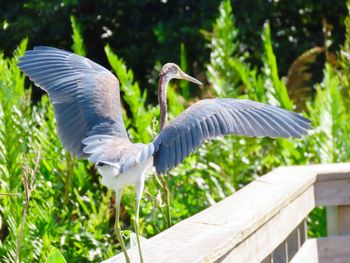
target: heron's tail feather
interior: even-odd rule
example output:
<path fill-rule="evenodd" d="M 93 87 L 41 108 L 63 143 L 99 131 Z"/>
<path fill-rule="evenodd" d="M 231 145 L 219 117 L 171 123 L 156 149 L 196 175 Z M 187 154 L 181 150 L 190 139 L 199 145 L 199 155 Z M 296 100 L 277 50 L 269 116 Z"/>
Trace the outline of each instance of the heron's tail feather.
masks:
<path fill-rule="evenodd" d="M 149 157 L 153 155 L 154 149 L 153 144 L 146 144 L 148 145 L 137 143 L 138 144 L 131 143 L 128 139 L 105 135 L 94 135 L 83 139 L 82 142 L 85 146 L 83 149 L 84 153 L 88 155 L 88 160 L 93 163 L 97 165 L 107 165 L 112 166 L 118 168 L 120 173 L 125 173 L 132 167 L 137 163 L 142 163 L 146 161 Z"/>

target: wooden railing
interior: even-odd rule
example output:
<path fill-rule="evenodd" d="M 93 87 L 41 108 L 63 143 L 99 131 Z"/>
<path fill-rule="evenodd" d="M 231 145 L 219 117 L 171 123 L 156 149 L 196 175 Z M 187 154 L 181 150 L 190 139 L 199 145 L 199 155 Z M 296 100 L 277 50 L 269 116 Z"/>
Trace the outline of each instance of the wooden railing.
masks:
<path fill-rule="evenodd" d="M 350 163 L 339 164 L 281 167 L 257 179 L 231 196 L 201 212 L 175 225 L 169 229 L 142 243 L 142 249 L 146 263 L 197 262 L 288 262 L 350 262 Z M 307 216 L 316 206 L 327 206 L 327 221 L 329 237 L 317 239 L 307 239 Z M 129 250 L 132 262 L 139 262 L 137 247 Z M 124 256 L 120 254 L 104 262 L 124 262 Z"/>

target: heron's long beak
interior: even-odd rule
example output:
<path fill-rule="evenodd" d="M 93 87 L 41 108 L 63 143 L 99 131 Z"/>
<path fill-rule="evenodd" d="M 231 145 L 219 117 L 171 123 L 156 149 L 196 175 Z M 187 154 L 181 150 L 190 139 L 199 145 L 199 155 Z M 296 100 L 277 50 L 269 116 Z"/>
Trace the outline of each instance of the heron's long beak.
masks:
<path fill-rule="evenodd" d="M 203 85 L 200 81 L 196 79 L 181 71 L 180 70 L 179 77 L 177 78 L 182 79 L 183 79 L 194 83 L 198 85 Z"/>

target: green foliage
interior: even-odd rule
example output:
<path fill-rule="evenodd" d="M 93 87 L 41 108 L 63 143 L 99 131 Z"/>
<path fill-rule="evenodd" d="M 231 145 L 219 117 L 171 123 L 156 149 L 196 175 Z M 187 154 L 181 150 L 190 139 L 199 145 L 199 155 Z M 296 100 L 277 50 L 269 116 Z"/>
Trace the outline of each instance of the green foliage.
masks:
<path fill-rule="evenodd" d="M 318 139 L 315 141 L 317 152 L 317 156 L 321 162 L 326 163 L 347 161 L 350 156 L 350 151 L 349 142 L 346 138 L 348 137 L 350 125 L 348 125 L 350 119 L 349 112 L 345 105 L 350 105 L 346 95 L 342 95 L 342 89 L 339 78 L 334 69 L 329 64 L 325 64 L 324 79 L 322 84 L 317 86 L 317 92 L 315 100 L 309 108 L 310 115 L 316 128 L 315 129 L 315 135 Z"/>
<path fill-rule="evenodd" d="M 66 261 L 65 259 L 58 249 L 52 246 L 49 253 L 46 263 L 66 263 Z"/>
<path fill-rule="evenodd" d="M 284 98 L 283 96 L 275 97 L 275 93 L 279 94 L 281 89 L 275 89 L 272 85 L 270 91 L 266 88 L 266 83 L 277 83 L 281 86 L 281 82 L 277 74 L 265 74 L 268 70 L 260 69 L 252 69 L 250 65 L 245 62 L 245 55 L 240 53 L 236 46 L 240 45 L 238 31 L 235 27 L 231 6 L 229 1 L 224 1 L 220 7 L 220 16 L 215 23 L 211 40 L 211 61 L 208 67 L 208 78 L 214 87 L 220 87 L 219 95 L 223 94 L 224 96 L 246 98 L 264 102 L 271 102 L 271 97 L 275 99 L 274 104 L 280 104 L 279 98 L 287 102 L 290 97 Z M 260 175 L 278 165 L 294 163 L 291 154 L 297 154 L 292 143 L 286 140 L 272 140 L 267 138 L 263 139 L 247 139 L 243 137 L 232 136 L 223 138 L 209 144 L 205 154 L 204 159 L 215 160 L 215 164 L 221 168 L 218 172 L 225 178 L 232 182 L 233 186 L 237 190 L 249 182 L 258 175 Z M 264 46 L 266 46 L 266 56 L 263 58 L 266 69 L 277 66 L 274 55 L 271 49 L 271 42 L 270 35 L 264 32 Z M 283 154 L 277 149 L 282 145 L 286 148 Z M 237 34 L 225 34 L 224 32 L 228 30 Z M 226 54 L 222 51 L 231 51 Z M 218 59 L 218 54 L 221 54 L 220 59 Z M 221 156 L 216 156 L 219 151 Z M 220 34 L 216 33 L 222 31 Z"/>
<path fill-rule="evenodd" d="M 170 84 L 168 87 L 168 95 L 167 93 L 168 99 L 168 105 L 170 118 L 171 117 L 179 115 L 184 109 L 185 108 L 184 106 L 185 102 L 184 98 L 180 95 L 178 93 L 173 87 L 173 86 L 170 82 Z"/>
<path fill-rule="evenodd" d="M 86 48 L 85 48 L 83 40 L 81 27 L 76 20 L 75 16 L 71 15 L 70 18 L 71 23 L 73 32 L 72 38 L 73 42 L 72 48 L 73 52 L 82 56 L 86 56 Z"/>
<path fill-rule="evenodd" d="M 184 72 L 188 72 L 188 66 L 187 61 L 186 48 L 183 42 L 180 45 L 180 67 Z M 181 90 L 181 95 L 186 99 L 190 99 L 190 87 L 189 82 L 185 81 L 181 81 L 179 85 Z"/>
<path fill-rule="evenodd" d="M 37 175 L 36 182 L 29 205 L 19 257 L 21 262 L 98 262 L 119 252 L 120 248 L 113 231 L 114 219 L 113 194 L 99 183 L 99 176 L 90 163 L 73 159 L 65 152 L 57 135 L 53 109 L 46 95 L 34 105 L 31 101 L 32 88 L 25 86 L 25 78 L 16 65 L 19 57 L 26 51 L 27 40 L 23 40 L 12 56 L 6 56 L 0 51 L 0 194 L 9 194 L 0 196 L 0 262 L 14 262 L 22 215 L 24 199 L 21 179 L 23 174 L 22 167 L 27 165 L 32 166 L 39 148 L 44 152 Z M 322 82 L 315 85 L 315 95 L 308 97 L 305 115 L 312 120 L 315 130 L 309 137 L 298 140 L 250 138 L 231 136 L 208 142 L 168 174 L 167 180 L 171 195 L 170 199 L 172 224 L 186 218 L 233 193 L 257 177 L 280 165 L 286 165 L 348 161 L 350 157 L 350 95 L 349 86 L 350 60 L 344 56 L 336 56 L 336 64 L 325 63 Z M 230 1 L 226 0 L 220 4 L 218 17 L 213 26 L 213 32 L 210 36 L 210 59 L 206 74 L 210 85 L 219 96 L 246 98 L 278 105 L 291 110 L 296 102 L 288 94 L 284 79 L 280 77 L 279 56 L 275 56 L 274 41 L 276 32 L 266 23 L 253 34 L 262 34 L 262 42 L 255 40 L 262 50 L 257 63 L 252 63 L 242 34 L 236 25 L 238 21 L 233 15 Z M 120 57 L 124 57 L 125 53 L 114 52 L 107 44 L 104 50 L 111 67 L 119 79 L 124 118 L 128 132 L 134 142 L 150 142 L 158 129 L 159 108 L 149 103 L 155 90 L 149 91 L 142 89 L 133 72 Z M 141 204 L 140 224 L 141 234 L 148 237 L 158 234 L 168 226 L 164 199 L 165 192 L 159 179 L 153 176 L 146 184 L 145 194 Z M 183 111 L 190 96 L 189 86 L 180 81 L 180 91 L 185 100 L 177 92 L 176 86 L 170 86 L 168 93 L 168 101 L 171 119 Z M 130 220 L 134 215 L 135 192 L 129 187 L 123 196 L 121 218 L 125 236 L 131 236 Z M 309 221 L 309 236 L 325 236 L 325 208 L 313 211 Z M 72 15 L 71 20 L 73 31 L 73 51 L 84 56 L 86 51 L 80 27 Z M 192 47 L 182 43 L 176 57 L 180 57 L 181 66 L 185 71 L 189 64 Z M 347 17 L 345 42 L 341 49 L 350 53 L 350 21 Z M 164 44 L 169 37 L 165 26 L 160 22 L 157 32 L 159 38 Z M 74 1 L 63 1 L 72 7 L 78 3 Z M 206 87 L 206 94 L 210 94 L 210 87 Z M 30 1 L 28 9 L 36 3 Z"/>
<path fill-rule="evenodd" d="M 206 0 L 170 1 L 124 1 L 106 0 L 94 3 L 84 0 L 28 0 L 24 1 L 3 1 L 0 20 L 0 29 L 1 49 L 9 56 L 14 48 L 14 43 L 19 43 L 25 36 L 30 36 L 29 43 L 30 47 L 43 44 L 66 49 L 70 49 L 72 44 L 69 27 L 71 14 L 84 26 L 85 44 L 90 56 L 99 62 L 106 62 L 103 47 L 108 43 L 112 46 L 119 56 L 123 57 L 133 71 L 142 88 L 147 87 L 150 73 L 156 61 L 163 63 L 171 61 L 178 62 L 181 42 L 185 44 L 188 58 L 190 74 L 195 66 L 197 72 L 203 70 L 204 66 L 208 59 L 208 50 L 205 45 L 206 41 L 201 36 L 198 29 L 207 31 L 211 31 L 212 25 L 218 14 L 217 10 L 221 1 Z M 321 44 L 323 38 L 322 27 L 322 19 L 326 18 L 333 27 L 332 36 L 334 50 L 343 41 L 344 21 L 346 14 L 346 1 L 320 1 L 316 0 L 272 1 L 242 0 L 233 1 L 237 27 L 240 31 L 241 38 L 244 44 L 239 47 L 244 52 L 249 52 L 249 61 L 254 65 L 260 62 L 263 52 L 260 41 L 260 29 L 265 20 L 271 21 L 274 50 L 278 61 L 280 74 L 285 75 L 292 61 L 306 50 Z M 312 73 L 317 72 L 321 65 L 316 70 L 312 68 Z M 320 73 L 318 81 L 322 78 Z M 157 98 L 153 97 L 152 102 Z"/>
<path fill-rule="evenodd" d="M 30 137 L 27 129 L 30 123 L 23 120 L 23 116 L 27 115 L 30 111 L 29 94 L 24 91 L 24 77 L 16 65 L 18 60 L 18 56 L 22 56 L 26 48 L 27 40 L 24 40 L 15 51 L 15 56 L 10 59 L 4 59 L 4 55 L 0 52 L 0 70 L 1 74 L 0 99 L 0 172 L 0 193 L 15 194 L 21 192 L 21 178 L 22 174 L 20 162 L 23 158 L 23 152 L 29 152 L 28 145 L 30 142 Z M 23 200 L 22 196 L 5 195 L 1 196 L 0 209 L 3 223 L 8 227 L 8 231 L 7 242 L 0 246 L 0 250 L 1 260 L 7 262 L 13 262 L 16 254 L 16 245 L 19 234 L 19 227 L 22 214 L 22 204 Z M 20 139 L 20 146 L 18 143 Z"/>
<path fill-rule="evenodd" d="M 237 50 L 239 44 L 237 38 L 238 30 L 235 26 L 230 0 L 224 0 L 219 7 L 219 16 L 216 20 L 210 45 L 209 46 L 211 50 L 210 57 L 210 63 L 207 68 L 208 70 L 208 79 L 218 96 L 223 97 L 232 96 L 237 96 L 238 92 L 236 88 L 237 81 L 237 75 L 231 66 L 232 60 L 232 56 Z"/>
<path fill-rule="evenodd" d="M 264 46 L 264 55 L 263 59 L 264 65 L 264 72 L 267 77 L 265 81 L 265 87 L 267 91 L 268 101 L 269 103 L 274 105 L 278 104 L 283 108 L 290 110 L 292 110 L 292 106 L 293 104 L 289 97 L 286 87 L 283 81 L 279 78 L 276 58 L 273 50 L 271 38 L 271 32 L 269 23 L 268 22 L 264 24 L 262 37 Z"/>
<path fill-rule="evenodd" d="M 158 110 L 156 108 L 146 107 L 147 91 L 145 90 L 142 92 L 137 82 L 134 82 L 134 78 L 132 70 L 128 70 L 123 60 L 118 57 L 117 55 L 112 52 L 111 48 L 108 45 L 104 48 L 109 62 L 120 82 L 121 83 L 120 88 L 123 94 L 123 99 L 127 104 L 131 113 L 129 117 L 124 114 L 124 119 L 129 132 L 133 139 L 146 143 L 150 142 L 152 133 L 150 126 L 156 114 L 158 114 Z M 132 122 L 127 121 L 132 119 Z"/>

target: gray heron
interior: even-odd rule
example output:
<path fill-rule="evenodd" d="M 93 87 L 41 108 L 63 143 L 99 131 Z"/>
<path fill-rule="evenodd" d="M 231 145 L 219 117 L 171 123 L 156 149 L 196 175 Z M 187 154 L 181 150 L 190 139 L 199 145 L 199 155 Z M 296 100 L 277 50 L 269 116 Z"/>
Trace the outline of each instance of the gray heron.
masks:
<path fill-rule="evenodd" d="M 243 135 L 251 137 L 300 137 L 307 134 L 307 130 L 311 129 L 310 121 L 299 114 L 277 107 L 249 100 L 244 100 L 229 98 L 204 99 L 194 103 L 167 125 L 167 85 L 171 79 L 184 79 L 199 85 L 203 83 L 185 74 L 175 63 L 167 63 L 161 68 L 158 90 L 158 97 L 160 108 L 160 132 L 151 143 L 147 144 L 130 142 L 123 122 L 118 79 L 108 70 L 87 58 L 60 49 L 42 46 L 27 51 L 20 59 L 18 66 L 36 85 L 48 93 L 54 109 L 57 126 L 58 134 L 66 150 L 78 157 L 85 158 L 95 164 L 102 177 L 102 184 L 115 191 L 116 197 L 116 232 L 127 261 L 129 261 L 121 233 L 119 222 L 120 203 L 123 188 L 128 185 L 134 185 L 136 189 L 136 202 L 135 229 L 141 261 L 142 257 L 138 233 L 138 223 L 140 202 L 143 191 L 146 174 L 154 167 L 157 174 L 163 174 L 181 162 L 206 140 L 229 134 Z"/>

